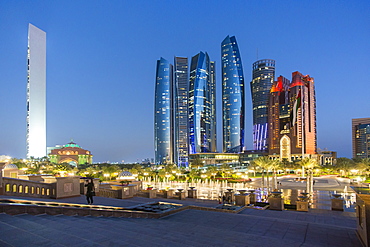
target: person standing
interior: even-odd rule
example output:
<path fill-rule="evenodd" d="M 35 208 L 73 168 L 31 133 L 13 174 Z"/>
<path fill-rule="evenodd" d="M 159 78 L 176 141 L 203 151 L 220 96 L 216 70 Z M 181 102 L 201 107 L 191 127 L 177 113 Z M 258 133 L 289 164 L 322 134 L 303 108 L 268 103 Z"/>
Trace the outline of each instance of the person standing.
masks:
<path fill-rule="evenodd" d="M 87 203 L 90 204 L 94 203 L 93 202 L 93 197 L 95 194 L 95 189 L 93 181 L 93 179 L 91 179 L 90 182 L 87 180 L 86 181 L 85 187 L 87 187 L 86 194 Z"/>

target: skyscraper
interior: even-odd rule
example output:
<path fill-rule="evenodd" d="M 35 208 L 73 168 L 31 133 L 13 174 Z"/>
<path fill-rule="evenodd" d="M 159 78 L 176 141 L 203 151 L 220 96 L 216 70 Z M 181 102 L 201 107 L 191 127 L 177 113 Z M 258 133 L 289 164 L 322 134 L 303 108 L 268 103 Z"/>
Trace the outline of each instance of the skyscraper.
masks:
<path fill-rule="evenodd" d="M 42 157 L 46 156 L 46 33 L 29 23 L 28 34 L 28 44 L 27 67 L 27 142 L 27 157 Z"/>
<path fill-rule="evenodd" d="M 160 58 L 160 60 L 157 60 L 156 76 L 155 97 L 155 112 L 154 127 L 155 149 L 155 160 L 156 164 L 169 163 L 173 163 L 173 144 L 172 117 L 172 103 L 173 105 L 172 96 L 173 72 L 173 67 L 165 58 Z"/>
<path fill-rule="evenodd" d="M 302 155 L 315 155 L 317 151 L 316 118 L 316 104 L 314 82 L 313 78 L 308 75 L 304 76 L 299 72 L 294 72 L 292 75 L 292 81 L 291 83 L 285 78 L 281 76 L 278 79 L 273 85 L 271 89 L 269 104 L 269 155 L 279 155 L 280 159 L 285 159 L 289 161 L 293 159 L 301 159 Z"/>
<path fill-rule="evenodd" d="M 235 36 L 230 37 L 228 35 L 221 44 L 222 75 L 222 98 L 223 120 L 223 152 L 228 152 L 237 153 L 242 151 L 244 147 L 244 127 L 245 123 L 244 116 L 245 116 L 244 81 L 242 63 L 237 42 Z"/>
<path fill-rule="evenodd" d="M 259 60 L 253 63 L 253 77 L 251 83 L 251 89 L 253 108 L 253 149 L 256 150 L 267 151 L 268 147 L 268 102 L 270 91 L 274 81 L 275 75 L 275 61 L 271 59 L 262 59 L 264 60 Z"/>
<path fill-rule="evenodd" d="M 206 152 L 215 152 L 216 150 L 215 141 L 213 140 L 215 131 L 214 128 L 215 124 L 214 122 L 215 116 L 211 114 L 214 112 L 215 102 L 213 97 L 215 94 L 215 88 L 214 71 L 214 67 L 211 63 L 207 53 L 201 52 L 192 57 L 190 69 L 189 94 L 189 152 L 190 154 Z"/>
<path fill-rule="evenodd" d="M 359 118 L 355 119 L 352 119 L 352 148 L 353 158 L 370 158 L 370 118 Z"/>
<path fill-rule="evenodd" d="M 174 162 L 180 166 L 188 166 L 188 101 L 188 58 L 184 57 L 175 57 L 174 86 L 174 100 L 175 98 L 174 107 L 174 147 Z"/>

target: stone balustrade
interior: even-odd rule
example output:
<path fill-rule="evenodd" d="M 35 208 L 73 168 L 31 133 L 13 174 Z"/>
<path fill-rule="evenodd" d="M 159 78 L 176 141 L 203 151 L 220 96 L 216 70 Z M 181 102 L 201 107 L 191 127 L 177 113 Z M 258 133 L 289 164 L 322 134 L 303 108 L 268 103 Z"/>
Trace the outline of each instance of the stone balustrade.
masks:
<path fill-rule="evenodd" d="M 12 178 L 4 177 L 2 178 L 3 182 L 3 189 L 4 187 L 3 193 L 4 195 L 13 196 L 23 196 L 39 198 L 55 198 L 56 196 L 56 191 L 55 184 L 50 184 L 39 182 L 27 180 L 18 179 Z"/>

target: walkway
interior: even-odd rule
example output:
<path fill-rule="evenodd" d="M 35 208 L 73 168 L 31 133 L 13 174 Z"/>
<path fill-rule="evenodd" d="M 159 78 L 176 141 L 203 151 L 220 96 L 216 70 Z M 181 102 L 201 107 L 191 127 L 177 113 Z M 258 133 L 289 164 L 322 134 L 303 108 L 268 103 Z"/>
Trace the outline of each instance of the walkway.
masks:
<path fill-rule="evenodd" d="M 355 232 L 356 223 L 355 218 L 355 213 L 312 209 L 308 212 L 284 211 L 246 209 L 237 214 L 192 210 L 187 210 L 159 219 L 110 218 L 98 217 L 64 216 L 52 216 L 46 215 L 34 216 L 25 214 L 15 216 L 0 214 L 0 246 L 25 246 L 53 246 L 361 246 Z M 143 203 L 157 201 L 164 201 L 209 207 L 217 207 L 217 202 L 189 199 L 184 201 L 163 199 L 134 198 L 123 200 L 99 197 L 95 197 L 95 204 L 110 206 L 131 206 Z M 85 204 L 84 196 L 55 200 L 59 202 L 80 203 Z M 17 197 L 19 199 L 33 199 Z M 11 198 L 1 196 L 0 198 Z"/>

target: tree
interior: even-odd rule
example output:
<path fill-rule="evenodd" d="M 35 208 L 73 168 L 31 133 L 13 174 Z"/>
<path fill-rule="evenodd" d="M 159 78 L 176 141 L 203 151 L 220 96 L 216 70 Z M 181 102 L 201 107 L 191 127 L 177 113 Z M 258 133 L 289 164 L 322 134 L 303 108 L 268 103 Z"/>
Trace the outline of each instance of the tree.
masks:
<path fill-rule="evenodd" d="M 270 159 L 266 156 L 262 156 L 252 161 L 252 165 L 260 168 L 262 173 L 261 184 L 262 190 L 265 186 L 264 176 L 265 174 L 265 169 L 268 172 L 269 167 L 270 163 Z M 268 173 L 267 176 L 267 187 L 269 187 Z"/>
<path fill-rule="evenodd" d="M 224 178 L 225 178 L 225 175 L 227 175 L 231 173 L 232 171 L 232 170 L 229 165 L 230 164 L 223 163 L 225 164 L 222 164 L 219 168 L 220 174 L 221 172 L 221 177 Z"/>
<path fill-rule="evenodd" d="M 367 173 L 367 172 L 370 167 L 370 159 L 368 158 L 362 158 L 364 159 L 360 159 L 356 161 L 354 162 L 356 162 L 355 167 L 356 170 L 359 170 L 362 174 L 363 172 Z"/>
<path fill-rule="evenodd" d="M 217 172 L 217 167 L 211 166 L 207 168 L 207 172 L 206 172 L 208 176 L 212 177 L 211 178 L 213 177 L 215 179 L 216 174 L 217 176 L 218 170 Z"/>
<path fill-rule="evenodd" d="M 298 164 L 299 164 L 306 170 L 307 174 L 306 178 L 307 190 L 306 192 L 311 194 L 313 191 L 313 169 L 317 167 L 318 165 L 318 164 L 317 160 L 312 158 L 307 157 L 298 162 Z M 304 174 L 301 175 L 304 176 Z"/>
<path fill-rule="evenodd" d="M 351 171 L 349 170 L 355 169 L 355 167 L 356 163 L 352 160 L 348 158 L 342 157 L 337 159 L 336 166 L 337 170 L 341 173 L 342 176 L 348 176 L 348 173 Z"/>
<path fill-rule="evenodd" d="M 192 168 L 200 169 L 198 168 L 203 167 L 203 163 L 200 157 L 199 156 L 195 156 L 195 159 L 191 162 L 189 166 Z"/>

